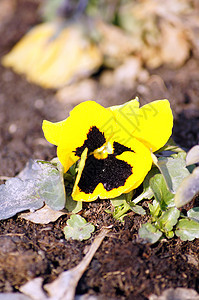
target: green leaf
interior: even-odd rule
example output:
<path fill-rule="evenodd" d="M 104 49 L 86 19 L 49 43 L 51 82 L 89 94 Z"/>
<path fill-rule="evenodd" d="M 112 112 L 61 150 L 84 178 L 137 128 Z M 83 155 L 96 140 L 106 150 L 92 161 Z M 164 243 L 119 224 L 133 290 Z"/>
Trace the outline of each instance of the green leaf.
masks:
<path fill-rule="evenodd" d="M 130 205 L 131 210 L 137 214 L 141 215 L 145 215 L 146 213 L 144 209 L 143 210 L 142 206 L 136 205 Z"/>
<path fill-rule="evenodd" d="M 68 239 L 72 238 L 72 239 L 76 240 L 80 240 L 80 241 L 89 239 L 90 237 L 92 232 L 94 232 L 95 228 L 92 224 L 87 222 L 84 218 L 79 215 L 72 215 L 68 221 L 67 222 L 67 226 L 65 226 L 63 230 L 64 230 L 65 238 Z"/>
<path fill-rule="evenodd" d="M 194 220 L 194 221 L 199 223 L 199 207 L 195 207 L 191 209 L 187 212 L 187 216 L 191 219 Z"/>
<path fill-rule="evenodd" d="M 166 182 L 167 186 L 172 193 L 175 194 L 177 190 L 183 179 L 187 177 L 190 173 L 186 167 L 186 164 L 184 159 L 182 158 L 180 153 L 174 157 L 160 157 L 158 160 L 153 154 L 153 160 L 156 165 L 159 169 L 162 174 L 163 175 Z"/>
<path fill-rule="evenodd" d="M 30 160 L 27 164 L 23 171 L 18 175 L 18 177 L 7 180 L 5 184 L 0 185 L 0 200 L 1 206 L 0 215 L 0 219 L 5 219 L 15 215 L 17 213 L 22 211 L 29 210 L 33 211 L 42 207 L 45 203 L 52 209 L 56 210 L 60 210 L 64 208 L 65 204 L 65 189 L 63 179 L 63 174 L 52 164 L 48 162 Z"/>
<path fill-rule="evenodd" d="M 135 205 L 133 201 L 131 201 L 133 195 L 133 191 L 130 192 L 125 194 L 123 194 L 111 200 L 111 204 L 115 207 L 115 209 L 113 213 L 113 216 L 116 220 L 117 219 L 123 218 L 128 211 L 131 210 L 138 214 L 143 215 L 147 214 L 146 213 L 144 209 L 140 206 L 139 205 Z"/>
<path fill-rule="evenodd" d="M 173 207 L 164 212 L 163 213 L 160 218 L 159 218 L 157 222 L 160 228 L 161 229 L 167 232 L 173 231 L 172 230 L 174 225 L 176 225 L 178 221 L 179 215 L 180 217 L 180 211 L 175 207 Z"/>
<path fill-rule="evenodd" d="M 177 208 L 181 207 L 186 204 L 190 202 L 199 192 L 199 167 L 195 168 L 192 174 L 191 174 L 183 180 L 176 193 L 175 198 L 175 204 Z"/>
<path fill-rule="evenodd" d="M 155 198 L 158 202 L 160 205 L 161 210 L 165 210 L 169 207 L 175 206 L 174 205 L 174 195 L 169 191 L 167 187 L 164 179 L 162 174 L 156 174 L 155 176 L 150 179 L 150 186 L 154 194 Z"/>
<path fill-rule="evenodd" d="M 72 196 L 70 195 L 66 195 L 66 202 L 65 207 L 68 211 L 73 213 L 75 214 L 81 211 L 82 209 L 82 201 L 77 201 L 73 200 Z"/>
<path fill-rule="evenodd" d="M 173 238 L 175 234 L 174 233 L 173 231 L 168 231 L 170 232 L 165 232 L 166 237 L 170 239 L 171 238 Z"/>
<path fill-rule="evenodd" d="M 121 195 L 115 198 L 110 200 L 111 204 L 115 207 L 117 207 L 123 205 L 126 201 L 126 195 L 124 194 Z"/>
<path fill-rule="evenodd" d="M 161 237 L 162 236 L 162 232 L 158 230 L 155 226 L 150 223 L 144 223 L 139 230 L 139 237 L 143 239 L 147 242 L 152 244 L 157 242 Z"/>
<path fill-rule="evenodd" d="M 159 215 L 160 215 L 161 211 L 159 203 L 155 198 L 152 203 L 153 204 L 149 203 L 148 204 L 151 216 L 153 217 L 153 221 L 155 221 Z"/>
<path fill-rule="evenodd" d="M 151 199 L 154 195 L 149 183 L 151 178 L 156 174 L 160 173 L 159 172 L 158 168 L 154 167 L 156 168 L 152 168 L 147 175 L 144 180 L 143 185 L 143 191 L 139 196 L 132 200 L 134 201 L 131 201 L 135 204 L 136 204 L 142 200 L 145 199 Z"/>
<path fill-rule="evenodd" d="M 192 241 L 196 238 L 199 238 L 199 223 L 192 220 L 186 219 L 182 219 L 178 221 L 177 227 L 175 233 L 177 236 L 181 238 L 181 240 L 185 241 L 190 240 L 188 241 Z"/>
<path fill-rule="evenodd" d="M 167 143 L 161 148 L 154 153 L 166 152 L 164 151 L 174 152 L 181 153 L 185 153 L 186 156 L 186 152 L 181 148 L 177 145 L 176 144 L 172 138 L 170 137 Z"/>

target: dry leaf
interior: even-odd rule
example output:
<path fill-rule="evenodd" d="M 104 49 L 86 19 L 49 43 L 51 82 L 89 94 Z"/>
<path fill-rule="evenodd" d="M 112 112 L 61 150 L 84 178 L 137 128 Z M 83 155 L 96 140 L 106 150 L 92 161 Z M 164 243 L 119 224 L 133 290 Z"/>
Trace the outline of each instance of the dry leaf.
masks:
<path fill-rule="evenodd" d="M 34 223 L 41 224 L 47 224 L 51 222 L 55 222 L 59 217 L 65 214 L 66 214 L 66 212 L 58 211 L 56 211 L 50 208 L 49 206 L 45 205 L 44 207 L 33 212 L 23 213 L 20 214 L 19 217 L 30 221 Z"/>
<path fill-rule="evenodd" d="M 171 300 L 169 299 L 176 300 L 199 300 L 199 294 L 194 290 L 193 289 L 179 288 L 173 289 L 175 288 L 169 288 L 171 289 L 167 289 L 159 296 L 153 295 L 149 296 L 149 300 Z"/>
<path fill-rule="evenodd" d="M 45 300 L 49 299 L 43 290 L 42 286 L 43 282 L 43 278 L 39 277 L 34 279 L 33 279 L 29 281 L 25 284 L 19 288 L 20 292 L 21 292 L 26 295 L 30 297 L 31 300 Z M 56 300 L 55 298 L 54 300 Z"/>
<path fill-rule="evenodd" d="M 63 103 L 79 103 L 83 101 L 91 100 L 96 98 L 97 90 L 97 84 L 95 80 L 91 79 L 85 79 L 81 81 L 64 87 L 58 90 L 58 92 L 56 94 L 57 99 Z"/>
<path fill-rule="evenodd" d="M 186 60 L 189 56 L 190 48 L 190 44 L 187 38 L 187 36 L 184 30 L 181 26 L 178 27 L 174 25 L 162 21 L 161 26 L 162 39 L 161 52 L 162 62 L 168 64 L 172 65 L 174 67 L 178 67 L 184 64 Z"/>
<path fill-rule="evenodd" d="M 107 66 L 112 67 L 113 67 L 117 66 L 123 62 L 125 58 L 133 52 L 137 50 L 137 47 L 135 39 L 131 36 L 126 33 L 121 29 L 118 27 L 102 22 L 98 22 L 96 25 L 97 29 L 101 35 L 102 37 L 99 46 L 104 57 L 105 62 L 104 62 Z"/>
<path fill-rule="evenodd" d="M 27 296 L 20 293 L 0 293 L 0 300 L 32 300 L 31 298 Z"/>
<path fill-rule="evenodd" d="M 61 273 L 56 280 L 51 283 L 44 286 L 44 288 L 48 293 L 49 296 L 46 295 L 42 287 L 43 281 L 41 277 L 36 278 L 28 282 L 24 285 L 19 288 L 20 291 L 31 298 L 31 300 L 73 300 L 75 297 L 75 293 L 77 284 L 89 265 L 93 257 L 100 246 L 107 233 L 111 230 L 105 227 L 98 235 L 94 240 L 90 247 L 89 251 L 87 253 L 80 263 L 75 267 L 67 271 Z"/>

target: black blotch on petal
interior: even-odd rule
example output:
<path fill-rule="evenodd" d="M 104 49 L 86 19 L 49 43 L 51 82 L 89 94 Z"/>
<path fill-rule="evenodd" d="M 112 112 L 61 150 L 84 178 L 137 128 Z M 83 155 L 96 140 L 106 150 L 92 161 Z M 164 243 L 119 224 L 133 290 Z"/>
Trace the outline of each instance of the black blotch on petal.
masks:
<path fill-rule="evenodd" d="M 102 183 L 107 192 L 124 185 L 127 179 L 132 173 L 132 167 L 127 162 L 117 159 L 114 154 L 110 154 L 106 159 L 102 159 L 98 160 L 91 154 L 87 159 L 78 185 L 81 191 L 87 194 L 92 193 L 95 189 L 99 183 Z"/>
<path fill-rule="evenodd" d="M 126 151 L 127 151 L 136 152 L 130 149 L 132 148 L 129 148 L 117 142 L 115 142 L 113 143 L 114 153 L 115 155 L 119 155 Z"/>
<path fill-rule="evenodd" d="M 91 127 L 87 135 L 87 139 L 85 140 L 83 145 L 80 147 L 76 148 L 75 155 L 81 157 L 81 155 L 86 147 L 87 149 L 88 147 L 88 154 L 96 149 L 100 148 L 106 141 L 106 140 L 103 133 L 95 126 L 94 126 L 92 127 Z"/>

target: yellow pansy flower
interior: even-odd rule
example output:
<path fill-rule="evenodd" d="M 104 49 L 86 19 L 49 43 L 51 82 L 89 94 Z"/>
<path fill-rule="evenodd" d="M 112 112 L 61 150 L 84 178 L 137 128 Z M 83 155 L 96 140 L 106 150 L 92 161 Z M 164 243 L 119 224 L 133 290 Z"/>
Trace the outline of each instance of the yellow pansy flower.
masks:
<path fill-rule="evenodd" d="M 69 117 L 63 121 L 55 123 L 47 121 L 43 121 L 43 129 L 45 137 L 50 143 L 57 145 L 57 155 L 66 172 L 75 162 L 80 161 L 78 172 L 72 194 L 73 199 L 77 201 L 92 201 L 100 197 L 101 199 L 114 198 L 124 193 L 126 193 L 136 188 L 140 185 L 151 168 L 152 162 L 151 151 L 155 151 L 162 147 L 167 141 L 172 133 L 173 121 L 173 117 L 168 100 L 158 100 L 145 105 L 139 109 L 139 103 L 137 98 L 122 105 L 105 108 L 93 101 L 89 101 L 83 102 L 75 107 L 70 113 Z"/>

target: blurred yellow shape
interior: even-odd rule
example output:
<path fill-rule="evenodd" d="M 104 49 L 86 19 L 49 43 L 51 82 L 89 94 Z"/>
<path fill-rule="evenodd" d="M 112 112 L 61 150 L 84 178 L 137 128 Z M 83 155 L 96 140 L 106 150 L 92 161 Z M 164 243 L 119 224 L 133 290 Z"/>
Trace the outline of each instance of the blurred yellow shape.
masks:
<path fill-rule="evenodd" d="M 9 54 L 3 57 L 2 64 L 6 67 L 11 67 L 18 73 L 22 73 L 26 75 L 28 80 L 47 88 L 58 88 L 75 80 L 89 75 L 101 65 L 102 61 L 102 57 L 101 53 L 95 45 L 84 36 L 80 27 L 73 25 L 67 27 L 61 28 L 59 23 L 44 23 L 36 26 L 19 41 Z"/>

